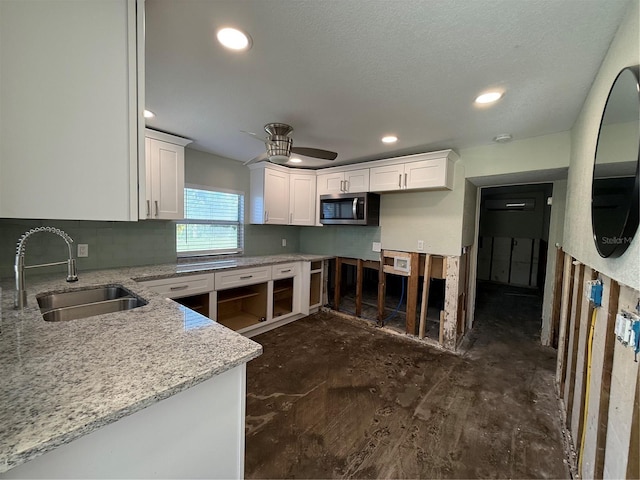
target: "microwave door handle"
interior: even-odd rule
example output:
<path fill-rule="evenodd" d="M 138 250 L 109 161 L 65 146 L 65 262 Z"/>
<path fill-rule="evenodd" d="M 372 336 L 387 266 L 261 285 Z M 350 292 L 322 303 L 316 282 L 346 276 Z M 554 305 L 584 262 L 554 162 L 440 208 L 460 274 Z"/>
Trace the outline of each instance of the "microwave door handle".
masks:
<path fill-rule="evenodd" d="M 358 199 L 356 196 L 353 200 L 352 210 L 353 216 L 353 220 L 357 220 L 357 207 Z"/>

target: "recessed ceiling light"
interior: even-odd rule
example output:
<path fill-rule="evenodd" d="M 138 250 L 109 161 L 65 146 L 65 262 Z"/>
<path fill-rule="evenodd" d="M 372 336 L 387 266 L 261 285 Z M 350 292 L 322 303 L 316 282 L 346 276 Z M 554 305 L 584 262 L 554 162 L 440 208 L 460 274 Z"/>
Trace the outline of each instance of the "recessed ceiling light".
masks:
<path fill-rule="evenodd" d="M 475 99 L 475 103 L 480 104 L 487 104 L 495 102 L 500 99 L 503 95 L 503 93 L 498 91 L 490 91 L 492 92 L 487 92 L 480 95 Z"/>
<path fill-rule="evenodd" d="M 296 157 L 293 157 L 289 159 L 289 162 L 292 163 L 301 163 L 302 161 L 301 159 Z"/>
<path fill-rule="evenodd" d="M 500 134 L 493 138 L 493 140 L 494 142 L 499 143 L 506 143 L 511 141 L 512 139 L 512 135 L 510 134 Z"/>
<path fill-rule="evenodd" d="M 245 51 L 250 49 L 252 45 L 251 37 L 247 34 L 237 29 L 227 27 L 219 30 L 216 35 L 219 42 L 226 48 L 237 51 Z"/>
<path fill-rule="evenodd" d="M 398 138 L 396 136 L 390 135 L 388 136 L 386 136 L 382 137 L 381 141 L 384 143 L 393 143 L 397 142 Z"/>
<path fill-rule="evenodd" d="M 152 111 L 144 109 L 144 118 L 151 118 L 155 117 L 155 115 Z"/>

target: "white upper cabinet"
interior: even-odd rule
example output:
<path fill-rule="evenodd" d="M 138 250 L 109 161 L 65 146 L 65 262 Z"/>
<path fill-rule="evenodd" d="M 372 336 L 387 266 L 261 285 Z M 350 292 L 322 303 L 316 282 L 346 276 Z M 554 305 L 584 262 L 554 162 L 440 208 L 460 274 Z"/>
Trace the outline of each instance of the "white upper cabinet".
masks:
<path fill-rule="evenodd" d="M 394 165 L 379 166 L 370 169 L 370 188 L 374 191 L 387 191 L 400 190 L 403 188 L 404 180 L 404 164 L 398 164 Z"/>
<path fill-rule="evenodd" d="M 184 218 L 184 148 L 190 141 L 179 137 L 147 129 L 145 141 L 145 184 L 140 186 L 140 219 L 169 219 L 178 220 Z M 142 171 L 140 177 L 143 178 Z"/>
<path fill-rule="evenodd" d="M 316 212 L 316 177 L 315 172 L 298 173 L 290 172 L 290 202 L 289 200 L 290 213 L 289 224 L 294 225 L 314 225 Z"/>
<path fill-rule="evenodd" d="M 317 185 L 318 195 L 337 193 L 352 193 L 365 192 L 369 191 L 369 168 L 364 169 L 334 172 L 325 174 L 319 173 L 317 176 Z"/>
<path fill-rule="evenodd" d="M 141 30 L 144 4 L 135 0 L 45 1 L 1 0 L 0 5 L 0 73 L 2 116 L 0 127 L 0 217 L 91 220 L 138 220 L 138 152 L 142 148 L 143 71 L 144 62 Z"/>
<path fill-rule="evenodd" d="M 250 166 L 250 182 L 251 186 L 250 197 L 250 223 L 257 224 L 304 225 L 315 225 L 315 171 L 298 169 L 292 169 L 264 162 Z"/>
<path fill-rule="evenodd" d="M 458 157 L 452 150 L 441 151 L 414 155 L 381 161 L 373 162 L 370 171 L 370 186 L 369 191 L 376 192 L 422 189 L 453 189 L 453 182 L 454 164 Z"/>

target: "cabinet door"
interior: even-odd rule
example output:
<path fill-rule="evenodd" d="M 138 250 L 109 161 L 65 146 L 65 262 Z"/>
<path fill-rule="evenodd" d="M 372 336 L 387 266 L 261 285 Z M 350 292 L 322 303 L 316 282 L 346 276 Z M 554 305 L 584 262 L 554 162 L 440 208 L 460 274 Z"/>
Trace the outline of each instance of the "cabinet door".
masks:
<path fill-rule="evenodd" d="M 370 169 L 370 191 L 375 192 L 401 190 L 404 184 L 404 164 L 398 164 L 394 165 L 374 167 Z"/>
<path fill-rule="evenodd" d="M 289 203 L 290 213 L 289 224 L 296 225 L 315 225 L 316 201 L 316 177 L 311 175 L 304 175 L 290 174 L 290 199 Z"/>
<path fill-rule="evenodd" d="M 159 219 L 184 219 L 184 148 L 180 146 L 153 139 L 150 139 L 148 156 L 151 173 L 151 202 L 152 218 Z"/>
<path fill-rule="evenodd" d="M 344 180 L 344 172 L 336 172 L 338 173 L 320 174 L 317 175 L 317 195 L 338 193 L 342 193 L 344 186 L 343 180 Z"/>
<path fill-rule="evenodd" d="M 290 174 L 266 168 L 264 174 L 264 192 L 265 214 L 265 223 L 270 224 L 288 224 L 289 220 L 289 175 Z"/>
<path fill-rule="evenodd" d="M 409 189 L 436 188 L 441 188 L 446 186 L 447 175 L 446 164 L 447 161 L 444 157 L 443 159 L 429 160 L 407 163 L 404 166 L 405 179 L 404 188 Z"/>
<path fill-rule="evenodd" d="M 368 192 L 370 187 L 370 171 L 367 167 L 367 169 L 348 171 L 344 172 L 344 175 L 346 191 L 351 193 Z"/>
<path fill-rule="evenodd" d="M 49 0 L 44 1 L 0 1 L 0 56 L 3 65 L 0 73 L 2 116 L 0 133 L 0 217 L 87 220 L 137 220 L 137 203 L 138 122 L 144 123 L 137 110 L 137 62 L 144 66 L 144 58 L 136 58 L 136 0 L 93 0 L 88 2 Z"/>

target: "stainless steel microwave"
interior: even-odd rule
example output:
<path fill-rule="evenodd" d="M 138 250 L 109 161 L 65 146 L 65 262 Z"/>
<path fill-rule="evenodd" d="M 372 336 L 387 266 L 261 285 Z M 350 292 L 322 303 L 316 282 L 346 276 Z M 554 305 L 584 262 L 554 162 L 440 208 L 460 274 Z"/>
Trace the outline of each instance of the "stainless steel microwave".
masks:
<path fill-rule="evenodd" d="M 320 195 L 320 223 L 327 225 L 356 225 L 379 226 L 380 197 L 377 193 L 348 193 Z"/>

